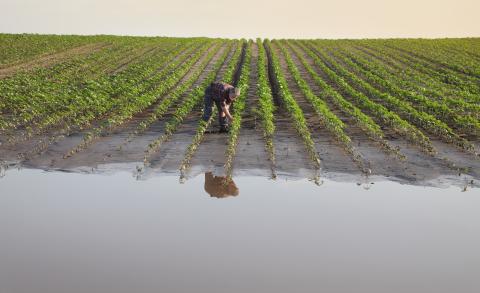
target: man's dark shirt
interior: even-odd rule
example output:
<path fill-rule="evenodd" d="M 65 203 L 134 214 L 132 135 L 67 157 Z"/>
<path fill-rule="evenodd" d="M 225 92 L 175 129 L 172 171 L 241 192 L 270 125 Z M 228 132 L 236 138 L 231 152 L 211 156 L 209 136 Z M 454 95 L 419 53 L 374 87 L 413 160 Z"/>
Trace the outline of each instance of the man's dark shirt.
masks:
<path fill-rule="evenodd" d="M 213 99 L 219 102 L 221 106 L 225 106 L 225 104 L 230 104 L 232 101 L 229 96 L 229 90 L 230 88 L 234 88 L 233 86 L 223 82 L 214 82 L 210 85 L 213 95 Z"/>

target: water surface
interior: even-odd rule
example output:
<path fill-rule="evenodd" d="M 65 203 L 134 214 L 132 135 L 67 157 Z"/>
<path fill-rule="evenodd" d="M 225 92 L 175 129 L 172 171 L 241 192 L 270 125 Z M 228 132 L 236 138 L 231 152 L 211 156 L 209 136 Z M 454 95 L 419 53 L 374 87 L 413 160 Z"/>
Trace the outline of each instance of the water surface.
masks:
<path fill-rule="evenodd" d="M 419 292 L 423 293 L 480 292 L 480 193 L 478 188 L 463 190 L 459 187 L 437 188 L 402 185 L 389 181 L 365 185 L 327 181 L 320 187 L 306 180 L 269 180 L 259 177 L 238 177 L 230 191 L 214 197 L 205 191 L 205 176 L 199 176 L 180 185 L 176 176 L 161 176 L 138 181 L 128 172 L 104 175 L 52 172 L 25 169 L 19 171 L 10 169 L 0 183 L 0 293 L 88 293 L 175 292 L 356 292 Z"/>

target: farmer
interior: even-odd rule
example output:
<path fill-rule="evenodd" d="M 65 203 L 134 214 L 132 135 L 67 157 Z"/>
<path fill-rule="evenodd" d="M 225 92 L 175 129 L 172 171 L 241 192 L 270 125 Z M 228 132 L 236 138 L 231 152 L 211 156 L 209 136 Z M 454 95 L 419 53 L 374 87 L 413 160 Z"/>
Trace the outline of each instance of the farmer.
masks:
<path fill-rule="evenodd" d="M 204 102 L 204 111 L 202 119 L 205 121 L 208 121 L 212 114 L 213 103 L 215 103 L 218 111 L 220 128 L 220 133 L 225 133 L 229 131 L 228 124 L 228 119 L 233 120 L 233 116 L 230 114 L 229 110 L 233 102 L 240 94 L 240 89 L 233 86 L 229 84 L 222 82 L 213 82 L 207 87 L 205 91 Z"/>
<path fill-rule="evenodd" d="M 206 192 L 210 194 L 211 197 L 221 198 L 225 198 L 231 196 L 236 196 L 240 193 L 238 188 L 232 179 L 226 179 L 226 177 L 219 176 L 215 176 L 212 172 L 205 172 L 205 181 L 204 188 Z"/>

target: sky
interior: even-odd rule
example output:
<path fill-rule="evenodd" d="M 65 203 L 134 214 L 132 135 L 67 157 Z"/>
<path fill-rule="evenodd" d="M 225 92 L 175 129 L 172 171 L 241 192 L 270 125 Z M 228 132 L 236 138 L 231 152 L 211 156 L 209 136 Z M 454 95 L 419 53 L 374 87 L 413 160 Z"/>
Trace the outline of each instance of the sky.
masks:
<path fill-rule="evenodd" d="M 480 37 L 480 0 L 365 0 L 361 1 L 349 0 L 246 0 L 239 1 L 225 0 L 42 0 L 0 0 L 0 32 L 5 33 L 99 34 L 165 36 L 179 36 L 184 37 L 199 36 L 235 38 L 245 37 L 250 38 L 260 37 L 275 38 L 375 38 L 398 37 Z"/>

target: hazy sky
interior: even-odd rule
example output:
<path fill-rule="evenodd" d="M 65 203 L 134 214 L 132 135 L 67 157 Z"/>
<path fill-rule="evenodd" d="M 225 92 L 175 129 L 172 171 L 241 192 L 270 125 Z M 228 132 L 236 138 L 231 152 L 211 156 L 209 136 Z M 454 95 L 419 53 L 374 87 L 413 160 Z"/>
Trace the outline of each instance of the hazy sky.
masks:
<path fill-rule="evenodd" d="M 480 0 L 365 0 L 361 1 L 349 0 L 244 0 L 238 1 L 224 0 L 76 0 L 0 0 L 0 32 L 20 33 L 93 34 L 195 36 L 246 37 L 338 38 L 387 37 L 443 37 L 480 36 Z"/>

